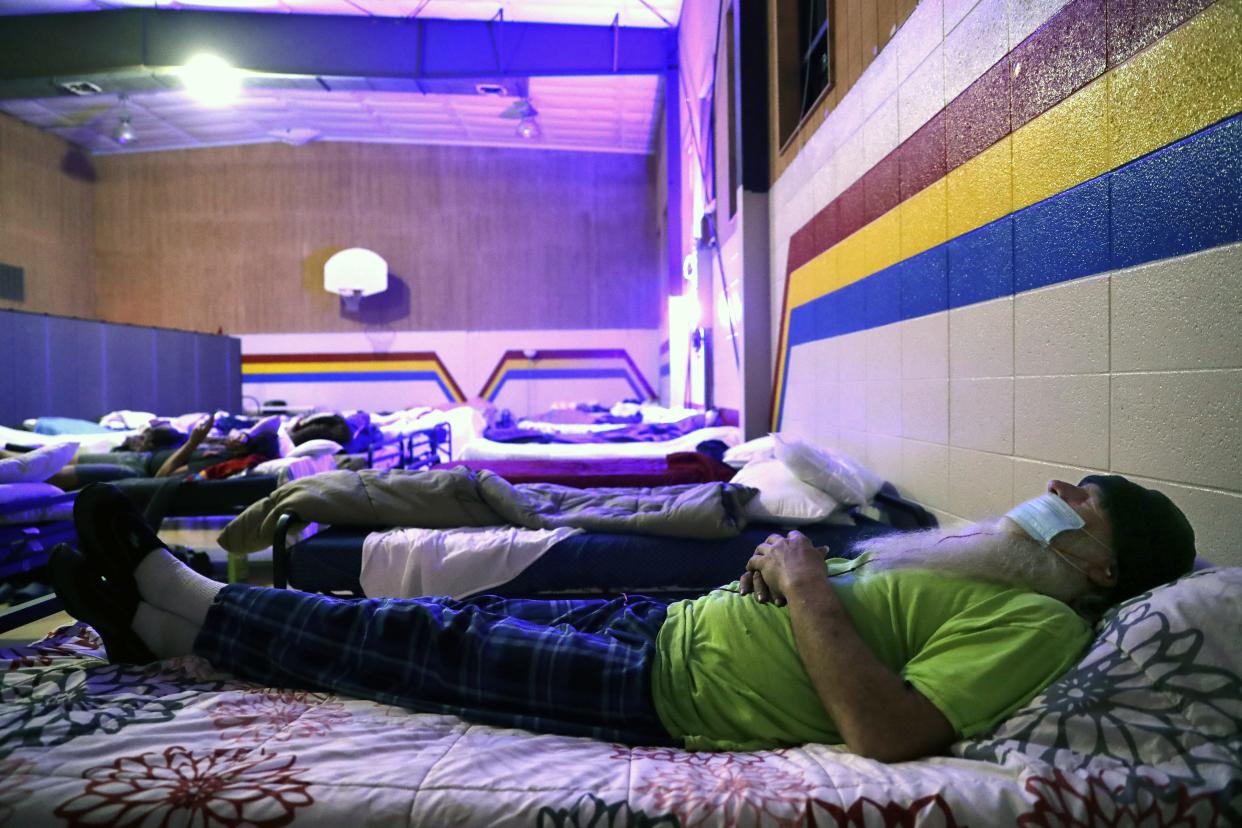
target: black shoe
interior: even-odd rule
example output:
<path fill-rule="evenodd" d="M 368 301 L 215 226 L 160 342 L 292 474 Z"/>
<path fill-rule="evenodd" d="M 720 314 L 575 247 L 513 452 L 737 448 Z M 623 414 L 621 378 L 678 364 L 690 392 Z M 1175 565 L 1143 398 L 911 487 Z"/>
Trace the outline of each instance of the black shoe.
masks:
<path fill-rule="evenodd" d="M 126 603 L 137 605 L 139 595 L 132 572 L 147 553 L 153 549 L 167 547 L 146 523 L 141 514 L 127 496 L 117 487 L 103 482 L 86 486 L 75 500 L 74 521 L 80 548 L 95 568 Z"/>
<path fill-rule="evenodd" d="M 65 544 L 58 544 L 49 555 L 48 569 L 56 593 L 69 615 L 92 626 L 100 636 L 110 661 L 116 663 L 143 664 L 157 660 L 133 630 L 131 624 L 138 604 L 128 605 L 117 591 L 103 580 L 81 552 Z"/>

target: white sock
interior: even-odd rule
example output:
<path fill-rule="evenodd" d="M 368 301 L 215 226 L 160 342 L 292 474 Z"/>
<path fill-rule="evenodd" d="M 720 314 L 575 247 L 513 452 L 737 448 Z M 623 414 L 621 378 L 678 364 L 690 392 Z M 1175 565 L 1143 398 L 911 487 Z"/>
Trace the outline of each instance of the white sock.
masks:
<path fill-rule="evenodd" d="M 201 575 L 179 561 L 164 549 L 154 549 L 146 554 L 134 571 L 134 577 L 141 599 L 156 607 L 179 616 L 194 625 L 201 627 L 205 622 L 208 611 L 223 584 Z"/>
<path fill-rule="evenodd" d="M 192 654 L 194 642 L 201 628 L 178 615 L 158 608 L 144 601 L 140 601 L 132 623 L 132 629 L 157 658 L 164 659 Z"/>

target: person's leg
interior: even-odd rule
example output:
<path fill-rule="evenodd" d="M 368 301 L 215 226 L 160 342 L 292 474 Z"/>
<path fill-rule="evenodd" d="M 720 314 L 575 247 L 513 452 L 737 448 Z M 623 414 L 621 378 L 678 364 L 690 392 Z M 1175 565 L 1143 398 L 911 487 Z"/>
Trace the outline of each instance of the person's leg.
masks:
<path fill-rule="evenodd" d="M 193 644 L 201 628 L 201 624 L 195 624 L 173 613 L 165 611 L 145 602 L 140 602 L 134 614 L 132 625 L 132 629 L 158 660 L 189 655 L 193 653 Z"/>
<path fill-rule="evenodd" d="M 196 623 L 208 607 L 193 650 L 219 668 L 268 685 L 333 691 L 425 711 L 456 714 L 475 721 L 630 742 L 669 743 L 655 712 L 650 688 L 656 636 L 666 614 L 663 603 L 624 597 L 609 601 L 515 601 L 485 596 L 473 602 L 433 599 L 343 601 L 294 591 L 238 585 L 215 586 L 166 553 L 159 539 L 115 488 L 89 487 L 79 499 L 74 519 L 112 587 L 133 596 L 129 618 L 136 616 L 140 600 Z"/>
<path fill-rule="evenodd" d="M 197 627 L 201 627 L 206 619 L 208 611 L 217 594 L 225 584 L 201 575 L 177 559 L 166 548 L 156 548 L 145 554 L 134 569 L 133 578 L 141 600 L 161 610 L 178 616 Z"/>
<path fill-rule="evenodd" d="M 448 713 L 484 723 L 639 743 L 669 743 L 652 705 L 650 685 L 655 638 L 665 615 L 662 603 L 624 599 L 586 602 L 592 606 L 580 613 L 561 605 L 560 618 L 587 616 L 598 632 L 582 632 L 563 623 L 550 625 L 489 611 L 501 605 L 494 601 L 456 601 L 444 598 L 340 600 L 286 590 L 230 585 L 221 589 L 195 642 L 195 652 L 218 668 L 267 685 L 332 691 L 427 712 Z M 541 602 L 518 602 L 535 618 L 548 615 Z"/>
<path fill-rule="evenodd" d="M 46 481 L 66 491 L 76 490 L 96 482 L 106 482 L 137 477 L 137 472 L 125 466 L 117 464 L 87 464 L 78 463 L 66 465 L 46 480 Z"/>
<path fill-rule="evenodd" d="M 100 635 L 110 661 L 120 663 L 148 663 L 156 658 L 139 636 L 131 628 L 135 606 L 111 584 L 106 582 L 81 551 L 66 544 L 57 544 L 49 554 L 48 571 L 57 596 L 71 616 L 90 625 Z"/>

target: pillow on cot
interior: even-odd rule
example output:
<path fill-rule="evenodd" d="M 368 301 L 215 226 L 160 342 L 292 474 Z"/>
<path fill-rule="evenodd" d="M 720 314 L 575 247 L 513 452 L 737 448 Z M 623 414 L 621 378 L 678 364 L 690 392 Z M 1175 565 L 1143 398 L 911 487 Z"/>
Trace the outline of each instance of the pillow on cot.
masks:
<path fill-rule="evenodd" d="M 47 445 L 16 457 L 0 460 L 0 483 L 41 482 L 46 480 L 61 469 L 74 457 L 79 445 L 75 442 L 48 444 Z"/>
<path fill-rule="evenodd" d="M 65 494 L 62 490 L 53 485 L 42 482 L 20 482 L 18 483 L 0 484 L 0 525 L 27 524 L 71 519 L 74 505 L 72 500 L 52 504 L 38 503 L 25 507 L 15 505 L 24 502 L 45 499 Z M 18 508 L 22 511 L 11 512 L 11 508 Z"/>
<path fill-rule="evenodd" d="M 774 443 L 772 435 L 757 438 L 729 448 L 724 452 L 723 462 L 735 468 L 741 468 L 751 462 L 773 459 L 774 455 Z"/>
<path fill-rule="evenodd" d="M 841 452 L 823 450 L 791 435 L 773 433 L 775 457 L 785 464 L 795 476 L 804 482 L 832 496 L 842 503 L 849 505 L 869 503 L 884 483 L 882 479 L 852 458 Z"/>
<path fill-rule="evenodd" d="M 839 509 L 839 503 L 828 494 L 800 480 L 779 460 L 762 460 L 749 463 L 735 475 L 731 482 L 757 489 L 759 494 L 747 503 L 744 510 L 748 518 L 759 521 L 797 525 L 822 522 Z"/>
<path fill-rule="evenodd" d="M 326 439 L 314 439 L 298 445 L 285 456 L 290 457 L 314 457 L 339 453 L 343 447 L 337 442 Z"/>

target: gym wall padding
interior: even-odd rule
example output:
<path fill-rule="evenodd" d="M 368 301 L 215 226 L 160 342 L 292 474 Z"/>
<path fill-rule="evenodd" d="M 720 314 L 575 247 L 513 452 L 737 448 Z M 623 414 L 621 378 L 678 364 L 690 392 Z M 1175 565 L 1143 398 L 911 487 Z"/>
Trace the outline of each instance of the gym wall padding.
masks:
<path fill-rule="evenodd" d="M 240 340 L 235 337 L 119 324 L 0 309 L 0 424 L 16 426 L 26 419 L 41 416 L 64 416 L 93 420 L 110 411 L 125 409 L 151 411 L 161 415 L 221 409 L 238 412 L 241 408 Z"/>

